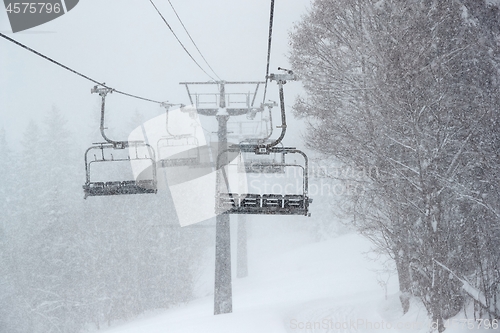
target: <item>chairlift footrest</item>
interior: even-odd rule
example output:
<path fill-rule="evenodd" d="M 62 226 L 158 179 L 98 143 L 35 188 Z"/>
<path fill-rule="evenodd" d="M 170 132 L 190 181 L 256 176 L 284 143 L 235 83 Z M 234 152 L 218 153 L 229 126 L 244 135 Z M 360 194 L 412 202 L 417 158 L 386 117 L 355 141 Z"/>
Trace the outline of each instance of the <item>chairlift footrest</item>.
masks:
<path fill-rule="evenodd" d="M 244 163 L 244 165 L 238 165 L 238 172 L 254 173 L 277 174 L 284 174 L 285 172 L 285 167 L 283 164 L 271 163 Z"/>
<path fill-rule="evenodd" d="M 159 161 L 159 167 L 162 168 L 169 167 L 188 166 L 192 166 L 200 164 L 200 160 L 197 156 L 192 158 L 179 158 L 173 159 L 175 158 L 169 159 L 163 159 Z"/>
<path fill-rule="evenodd" d="M 308 216 L 308 206 L 311 201 L 306 195 L 291 195 L 269 194 L 259 195 L 261 194 L 248 194 L 222 193 L 217 196 L 216 210 L 217 214 L 253 214 L 276 215 L 301 215 Z"/>
<path fill-rule="evenodd" d="M 152 180 L 146 180 L 142 181 L 122 181 L 100 182 L 91 182 L 83 185 L 84 192 L 85 194 L 85 198 L 89 196 L 103 196 L 116 195 L 139 194 L 155 194 L 157 191 L 156 182 Z"/>

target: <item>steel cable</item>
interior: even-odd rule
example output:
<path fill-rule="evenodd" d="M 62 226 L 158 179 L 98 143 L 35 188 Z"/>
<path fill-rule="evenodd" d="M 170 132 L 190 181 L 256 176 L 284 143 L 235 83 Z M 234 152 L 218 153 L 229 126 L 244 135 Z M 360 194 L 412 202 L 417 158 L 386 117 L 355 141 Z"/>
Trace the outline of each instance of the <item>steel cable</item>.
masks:
<path fill-rule="evenodd" d="M 113 92 L 127 96 L 138 99 L 155 103 L 162 104 L 162 102 L 151 99 L 146 98 L 131 94 L 112 88 L 106 85 L 79 72 L 69 67 L 64 65 L 57 61 L 49 57 L 44 55 L 37 51 L 9 37 L 1 33 L 0 32 L 0 36 L 7 40 L 35 54 L 63 68 L 71 72 L 92 82 L 98 85 L 112 90 Z"/>
<path fill-rule="evenodd" d="M 209 74 L 205 71 L 201 65 L 197 62 L 177 36 L 170 25 L 165 18 L 161 13 L 152 0 L 150 0 L 150 2 L 153 6 L 166 25 L 172 33 L 178 42 L 182 47 L 184 50 L 197 66 L 208 76 L 214 81 L 217 81 Z"/>
<path fill-rule="evenodd" d="M 271 0 L 270 15 L 269 27 L 268 42 L 267 62 L 266 69 L 266 74 L 265 79 L 266 77 L 265 85 L 264 89 L 263 104 L 265 103 L 266 94 L 267 94 L 268 79 L 270 64 L 271 47 L 272 43 L 272 30 L 273 26 L 274 10 L 274 0 Z"/>
<path fill-rule="evenodd" d="M 168 0 L 169 3 L 171 7 L 178 19 L 185 31 L 188 36 L 198 52 L 205 62 L 210 69 L 217 78 L 221 81 L 223 81 L 222 80 L 213 69 L 208 62 L 201 52 L 197 45 L 194 41 L 178 14 L 170 0 Z"/>

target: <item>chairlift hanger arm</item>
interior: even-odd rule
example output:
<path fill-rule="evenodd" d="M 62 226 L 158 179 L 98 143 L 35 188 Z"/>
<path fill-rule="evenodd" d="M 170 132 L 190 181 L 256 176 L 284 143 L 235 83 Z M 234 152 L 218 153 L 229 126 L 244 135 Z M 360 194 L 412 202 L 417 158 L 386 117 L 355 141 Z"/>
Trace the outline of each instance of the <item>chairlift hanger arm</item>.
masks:
<path fill-rule="evenodd" d="M 279 144 L 283 139 L 286 133 L 287 124 L 286 123 L 285 105 L 283 85 L 286 84 L 287 80 L 297 80 L 297 76 L 293 72 L 293 71 L 278 67 L 278 71 L 279 70 L 285 71 L 285 73 L 279 74 L 271 74 L 266 78 L 271 81 L 276 80 L 279 87 L 280 108 L 281 112 L 281 117 L 282 125 L 277 127 L 281 129 L 281 133 L 279 137 L 275 141 L 264 146 L 258 148 L 263 148 L 267 150 L 272 148 Z"/>
<path fill-rule="evenodd" d="M 286 72 L 282 74 L 272 74 L 268 75 L 267 79 L 271 80 L 276 80 L 279 87 L 280 108 L 281 114 L 281 126 L 277 126 L 277 128 L 281 128 L 281 132 L 279 137 L 271 143 L 265 144 L 258 144 L 253 146 L 253 149 L 259 154 L 269 154 L 268 151 L 282 142 L 282 141 L 285 136 L 287 127 L 286 120 L 285 106 L 283 85 L 286 84 L 286 80 L 297 80 L 297 76 L 293 72 L 293 71 L 278 67 L 278 70 L 282 70 Z M 269 135 L 261 141 L 263 142 L 270 138 L 273 130 L 271 108 L 276 104 L 267 103 L 263 103 L 261 107 L 268 106 L 269 110 L 270 117 L 271 123 L 271 130 Z"/>
<path fill-rule="evenodd" d="M 280 106 L 281 114 L 281 125 L 276 128 L 281 128 L 281 132 L 279 137 L 273 142 L 265 146 L 266 149 L 270 149 L 275 146 L 279 144 L 283 139 L 285 136 L 287 127 L 286 120 L 285 109 L 284 96 L 283 85 L 282 81 L 278 81 L 279 89 Z"/>
<path fill-rule="evenodd" d="M 91 93 L 98 93 L 101 97 L 101 112 L 100 127 L 100 131 L 101 135 L 105 141 L 113 145 L 113 148 L 118 149 L 124 149 L 128 147 L 128 141 L 115 141 L 107 137 L 104 131 L 106 129 L 104 125 L 105 121 L 105 99 L 107 94 L 113 92 L 114 90 L 110 88 L 103 87 L 99 87 L 96 85 L 91 89 Z"/>
<path fill-rule="evenodd" d="M 166 109 L 166 130 L 167 132 L 170 136 L 175 137 L 175 135 L 171 133 L 170 134 L 169 127 L 169 121 L 168 123 L 169 115 L 169 108 L 174 104 L 163 103 L 160 105 Z"/>

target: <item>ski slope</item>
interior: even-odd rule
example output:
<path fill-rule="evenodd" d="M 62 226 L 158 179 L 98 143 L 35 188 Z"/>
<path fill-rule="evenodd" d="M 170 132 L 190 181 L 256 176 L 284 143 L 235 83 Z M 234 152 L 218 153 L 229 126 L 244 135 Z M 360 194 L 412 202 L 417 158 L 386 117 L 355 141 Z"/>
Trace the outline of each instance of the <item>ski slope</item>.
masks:
<path fill-rule="evenodd" d="M 387 300 L 384 289 L 379 283 L 381 276 L 385 281 L 389 275 L 379 273 L 382 269 L 381 260 L 372 260 L 376 257 L 370 252 L 371 244 L 359 235 L 350 234 L 326 241 L 314 243 L 305 239 L 298 234 L 281 236 L 269 235 L 249 240 L 249 276 L 242 279 L 233 278 L 233 313 L 213 316 L 213 295 L 207 295 L 185 305 L 109 328 L 103 332 L 110 333 L 239 333 L 272 332 L 279 333 L 304 332 L 429 332 L 429 320 L 423 307 L 413 300 L 410 312 L 403 316 L 397 294 L 397 277 L 393 276 L 389 278 Z M 210 293 L 213 286 L 213 261 L 208 263 L 201 284 L 201 293 Z M 458 333 L 467 331 L 458 329 L 448 329 L 447 332 Z M 400 327 L 387 327 L 389 323 Z"/>

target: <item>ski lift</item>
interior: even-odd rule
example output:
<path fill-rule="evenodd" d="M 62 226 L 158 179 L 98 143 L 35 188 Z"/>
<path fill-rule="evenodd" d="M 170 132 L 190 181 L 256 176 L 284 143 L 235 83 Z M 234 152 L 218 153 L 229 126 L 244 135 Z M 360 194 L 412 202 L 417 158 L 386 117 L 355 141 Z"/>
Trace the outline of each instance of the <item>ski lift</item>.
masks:
<path fill-rule="evenodd" d="M 88 148 L 85 153 L 85 161 L 86 181 L 83 187 L 85 195 L 85 199 L 89 196 L 99 196 L 152 193 L 157 193 L 156 161 L 154 151 L 150 145 L 142 141 L 115 141 L 108 138 L 104 132 L 104 124 L 105 98 L 108 93 L 112 93 L 113 89 L 94 87 L 90 93 L 98 93 L 101 97 L 101 110 L 100 131 L 103 138 L 106 142 L 94 143 L 94 145 Z M 115 165 L 121 162 L 143 166 L 151 170 L 151 175 L 146 172 L 141 172 L 140 179 L 120 181 L 96 181 L 91 179 L 91 167 L 93 166 L 113 163 Z M 124 154 L 126 148 L 129 148 L 128 154 Z M 93 159 L 88 157 L 93 152 Z"/>
<path fill-rule="evenodd" d="M 188 166 L 192 166 L 200 164 L 200 144 L 195 134 L 183 134 L 179 135 L 173 134 L 169 131 L 169 115 L 167 103 L 162 105 L 167 108 L 166 117 L 166 129 L 169 136 L 165 136 L 159 139 L 157 143 L 157 150 L 159 157 L 159 168 L 167 167 Z"/>
<path fill-rule="evenodd" d="M 302 172 L 302 188 L 297 193 L 289 194 L 284 194 L 268 193 L 264 194 L 256 193 L 236 193 L 231 191 L 227 173 L 224 166 L 220 167 L 225 183 L 226 191 L 217 190 L 217 214 L 253 214 L 276 215 L 299 215 L 310 216 L 308 211 L 309 205 L 312 201 L 308 196 L 308 159 L 305 153 L 293 147 L 275 147 L 268 150 L 268 154 L 276 154 L 282 156 L 283 160 L 279 163 L 260 162 L 254 164 L 253 169 L 249 172 L 276 173 L 285 173 L 287 168 L 299 168 Z M 302 156 L 305 161 L 302 163 L 286 163 L 283 157 L 287 154 L 298 154 Z M 222 153 L 233 152 L 254 152 L 254 147 L 248 145 L 246 146 L 233 147 Z"/>
<path fill-rule="evenodd" d="M 286 70 L 286 74 L 270 74 L 269 79 L 277 81 L 279 88 L 282 125 L 277 127 L 281 129 L 281 134 L 274 142 L 266 143 L 257 141 L 253 142 L 242 143 L 230 147 L 219 155 L 217 164 L 222 173 L 225 184 L 226 190 L 222 192 L 219 184 L 216 198 L 216 214 L 255 214 L 288 215 L 299 215 L 310 216 L 308 211 L 309 205 L 312 201 L 308 196 L 308 159 L 305 153 L 293 147 L 277 147 L 284 138 L 287 126 L 285 114 L 283 85 L 288 80 L 296 79 L 293 72 Z M 247 153 L 266 156 L 276 155 L 281 156 L 281 160 L 276 162 L 276 158 L 255 163 L 251 159 L 249 164 L 241 161 L 240 171 L 271 173 L 284 173 L 287 168 L 298 168 L 302 170 L 302 188 L 293 194 L 259 193 L 236 193 L 231 191 L 229 179 L 225 169 L 229 164 L 221 165 L 220 160 L 222 155 L 231 152 Z M 286 163 L 285 154 L 300 154 L 303 158 L 303 163 Z"/>

